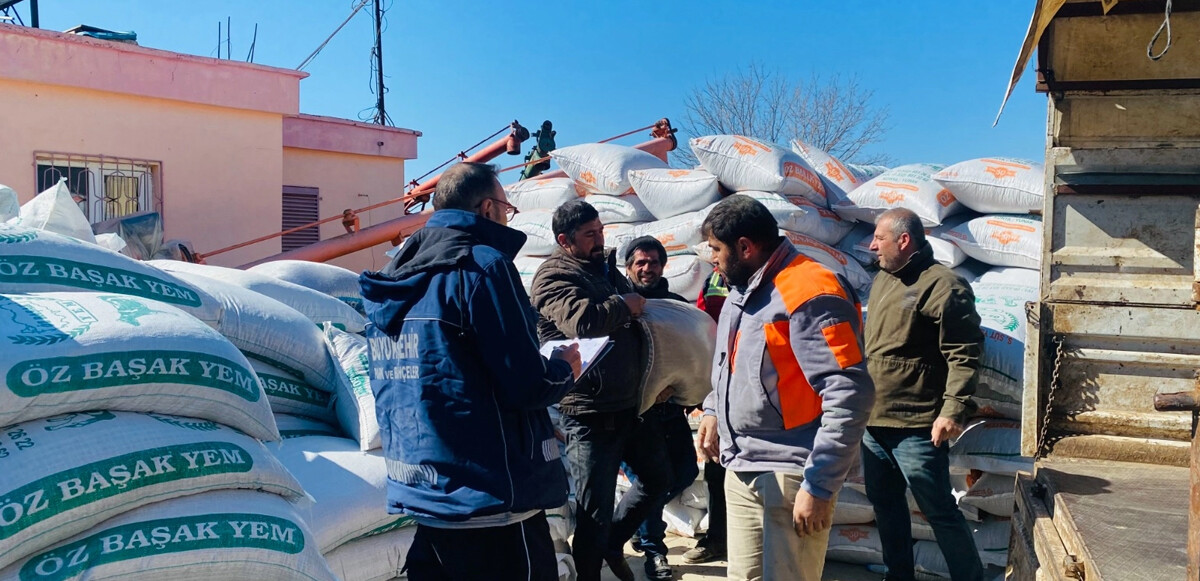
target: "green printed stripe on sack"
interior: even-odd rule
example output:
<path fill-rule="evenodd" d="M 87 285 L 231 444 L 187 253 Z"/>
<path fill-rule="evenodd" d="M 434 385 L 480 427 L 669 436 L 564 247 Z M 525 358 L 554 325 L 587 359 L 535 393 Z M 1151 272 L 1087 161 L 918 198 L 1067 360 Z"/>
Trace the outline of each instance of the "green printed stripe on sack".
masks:
<path fill-rule="evenodd" d="M 16 396 L 29 398 L 49 394 L 162 382 L 208 387 L 232 393 L 249 402 L 259 401 L 261 389 L 253 372 L 233 361 L 219 356 L 191 351 L 138 350 L 22 361 L 9 369 L 6 379 L 8 387 Z"/>
<path fill-rule="evenodd" d="M 262 372 L 257 373 L 262 383 L 264 390 L 268 396 L 294 401 L 322 408 L 328 408 L 331 402 L 332 394 L 327 392 L 320 391 L 289 378 Z"/>
<path fill-rule="evenodd" d="M 29 558 L 20 569 L 21 581 L 59 581 L 73 578 L 84 571 L 111 563 L 184 552 L 221 549 L 259 549 L 295 555 L 305 547 L 303 532 L 297 524 L 288 520 L 268 515 L 241 513 L 219 513 L 150 520 L 127 524 L 103 530 L 78 541 Z"/>
<path fill-rule="evenodd" d="M 127 270 L 52 257 L 24 255 L 0 255 L 0 283 L 36 283 L 61 285 L 103 292 L 111 292 L 153 299 L 172 304 L 193 307 L 201 306 L 200 298 L 196 292 L 180 284 L 160 279 L 150 275 Z"/>
<path fill-rule="evenodd" d="M 253 457 L 246 450 L 232 443 L 215 441 L 148 449 L 83 465 L 45 477 L 8 492 L 0 498 L 0 540 L 6 539 L 35 524 L 91 503 L 153 485 L 229 473 L 247 473 L 254 467 Z"/>

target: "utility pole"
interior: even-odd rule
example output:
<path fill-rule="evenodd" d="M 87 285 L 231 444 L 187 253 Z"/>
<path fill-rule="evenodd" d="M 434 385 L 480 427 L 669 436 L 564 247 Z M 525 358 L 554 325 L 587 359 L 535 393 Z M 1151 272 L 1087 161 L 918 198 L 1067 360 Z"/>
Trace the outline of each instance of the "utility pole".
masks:
<path fill-rule="evenodd" d="M 374 0 L 375 47 L 375 51 L 377 75 L 377 101 L 374 123 L 386 126 L 387 116 L 385 109 L 385 104 L 384 91 L 385 93 L 382 50 L 381 31 L 382 11 L 381 0 Z"/>

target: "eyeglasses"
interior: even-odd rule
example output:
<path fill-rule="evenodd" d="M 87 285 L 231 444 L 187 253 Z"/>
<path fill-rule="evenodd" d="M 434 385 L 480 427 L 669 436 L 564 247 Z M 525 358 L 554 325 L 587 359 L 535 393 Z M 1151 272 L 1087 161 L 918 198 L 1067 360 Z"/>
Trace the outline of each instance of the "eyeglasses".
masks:
<path fill-rule="evenodd" d="M 490 200 L 496 203 L 501 204 L 505 211 L 506 219 L 510 220 L 519 213 L 518 207 L 504 200 L 492 197 L 489 197 L 480 202 L 476 207 L 478 210 L 486 200 Z"/>

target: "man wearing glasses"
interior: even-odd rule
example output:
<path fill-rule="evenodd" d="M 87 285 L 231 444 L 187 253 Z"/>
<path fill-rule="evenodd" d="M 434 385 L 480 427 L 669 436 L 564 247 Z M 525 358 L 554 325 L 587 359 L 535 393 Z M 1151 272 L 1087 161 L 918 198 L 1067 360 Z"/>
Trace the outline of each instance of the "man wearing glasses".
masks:
<path fill-rule="evenodd" d="M 410 237 L 392 262 L 382 271 L 364 273 L 360 279 L 366 313 L 371 376 L 388 475 L 388 512 L 412 515 L 419 525 L 406 559 L 407 577 L 413 581 L 503 578 L 551 581 L 558 579 L 555 553 L 544 510 L 561 506 L 567 501 L 567 479 L 546 407 L 558 402 L 572 388 L 581 368 L 577 348 L 557 350 L 548 360 L 539 353 L 535 314 L 512 261 L 527 235 L 505 226 L 513 211 L 491 165 L 460 163 L 443 174 L 434 193 L 434 212 L 425 227 Z"/>

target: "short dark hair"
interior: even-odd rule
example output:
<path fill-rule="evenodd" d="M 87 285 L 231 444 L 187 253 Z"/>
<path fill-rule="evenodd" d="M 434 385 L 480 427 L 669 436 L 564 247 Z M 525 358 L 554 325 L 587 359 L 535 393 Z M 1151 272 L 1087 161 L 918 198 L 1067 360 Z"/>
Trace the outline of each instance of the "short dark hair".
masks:
<path fill-rule="evenodd" d="M 923 247 L 926 241 L 924 224 L 914 212 L 905 208 L 892 208 L 880 214 L 876 220 L 877 223 L 889 219 L 890 232 L 897 237 L 903 233 L 907 233 L 917 249 Z"/>
<path fill-rule="evenodd" d="M 594 207 L 581 199 L 575 199 L 567 202 L 559 206 L 554 212 L 552 219 L 552 231 L 556 239 L 559 234 L 565 234 L 568 239 L 573 238 L 577 230 L 585 224 L 599 218 L 599 213 Z"/>
<path fill-rule="evenodd" d="M 780 239 L 777 221 L 767 208 L 760 202 L 749 196 L 734 194 L 719 202 L 707 215 L 701 226 L 701 234 L 706 238 L 713 238 L 728 246 L 734 246 L 739 238 L 744 237 L 760 245 L 769 246 Z"/>
<path fill-rule="evenodd" d="M 633 264 L 635 252 L 639 250 L 648 254 L 651 250 L 657 252 L 661 263 L 665 265 L 668 259 L 667 251 L 661 242 L 657 239 L 651 236 L 641 236 L 631 241 L 625 253 L 625 266 L 628 268 Z"/>
<path fill-rule="evenodd" d="M 475 212 L 482 201 L 492 195 L 494 184 L 498 174 L 496 166 L 490 164 L 463 162 L 453 166 L 441 175 L 435 188 L 433 204 L 435 210 L 452 209 Z"/>

